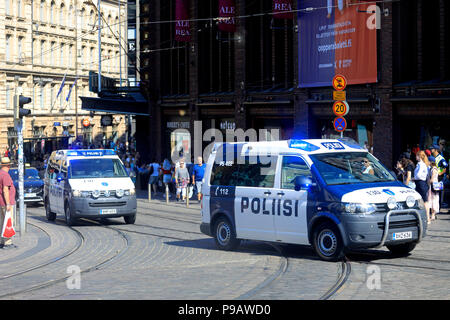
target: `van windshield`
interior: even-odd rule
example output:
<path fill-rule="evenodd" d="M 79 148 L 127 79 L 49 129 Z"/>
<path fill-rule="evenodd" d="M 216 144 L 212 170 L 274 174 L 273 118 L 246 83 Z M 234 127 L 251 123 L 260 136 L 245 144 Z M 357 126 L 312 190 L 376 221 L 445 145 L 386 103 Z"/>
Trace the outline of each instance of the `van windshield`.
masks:
<path fill-rule="evenodd" d="M 327 185 L 335 185 L 361 183 L 365 183 L 388 182 L 397 180 L 392 175 L 377 159 L 367 152 L 347 152 L 343 153 L 331 153 L 311 155 L 310 157 L 313 161 L 314 165 L 317 169 Z"/>
<path fill-rule="evenodd" d="M 116 178 L 129 177 L 123 165 L 119 159 L 101 158 L 96 158 L 94 159 L 78 159 L 70 160 L 69 169 L 69 178 L 75 179 L 82 178 Z"/>

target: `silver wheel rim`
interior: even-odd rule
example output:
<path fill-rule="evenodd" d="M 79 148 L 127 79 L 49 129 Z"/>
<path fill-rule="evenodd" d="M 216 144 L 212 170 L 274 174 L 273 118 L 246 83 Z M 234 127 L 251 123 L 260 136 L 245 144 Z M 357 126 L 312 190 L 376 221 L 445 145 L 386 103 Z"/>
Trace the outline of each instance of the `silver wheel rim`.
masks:
<path fill-rule="evenodd" d="M 335 253 L 337 248 L 338 242 L 336 235 L 330 230 L 326 229 L 326 230 L 321 231 L 318 237 L 318 246 L 321 253 L 325 256 L 331 256 Z"/>
<path fill-rule="evenodd" d="M 220 244 L 224 246 L 227 245 L 230 240 L 231 236 L 231 230 L 228 224 L 222 222 L 218 225 L 217 232 L 217 239 Z"/>

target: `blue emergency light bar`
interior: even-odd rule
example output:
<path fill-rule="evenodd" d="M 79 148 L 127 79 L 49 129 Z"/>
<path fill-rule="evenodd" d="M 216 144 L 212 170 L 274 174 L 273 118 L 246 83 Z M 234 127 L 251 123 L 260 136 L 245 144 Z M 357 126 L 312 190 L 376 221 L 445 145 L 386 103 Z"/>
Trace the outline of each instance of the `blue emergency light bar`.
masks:
<path fill-rule="evenodd" d="M 292 139 L 290 139 L 289 142 L 289 147 L 299 149 L 310 152 L 315 151 L 320 149 L 320 148 L 312 144 L 302 140 Z"/>
<path fill-rule="evenodd" d="M 67 151 L 67 156 L 98 156 L 115 155 L 115 154 L 114 150 L 110 149 L 90 149 L 88 150 L 73 150 Z"/>

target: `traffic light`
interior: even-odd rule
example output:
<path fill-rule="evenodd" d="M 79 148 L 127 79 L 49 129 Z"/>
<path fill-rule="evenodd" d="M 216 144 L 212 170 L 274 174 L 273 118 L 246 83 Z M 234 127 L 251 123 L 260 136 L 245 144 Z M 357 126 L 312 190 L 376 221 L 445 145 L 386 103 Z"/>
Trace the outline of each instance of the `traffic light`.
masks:
<path fill-rule="evenodd" d="M 27 97 L 20 95 L 19 97 L 15 96 L 14 111 L 14 119 L 17 120 L 29 115 L 32 112 L 30 111 L 32 110 L 23 108 L 24 105 L 29 103 L 33 100 L 29 97 Z"/>

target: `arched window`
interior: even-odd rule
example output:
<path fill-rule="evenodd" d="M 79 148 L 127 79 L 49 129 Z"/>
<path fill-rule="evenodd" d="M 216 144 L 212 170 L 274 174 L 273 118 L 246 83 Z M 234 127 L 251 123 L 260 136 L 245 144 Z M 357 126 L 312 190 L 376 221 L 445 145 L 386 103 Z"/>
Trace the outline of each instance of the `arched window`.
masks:
<path fill-rule="evenodd" d="M 63 4 L 62 3 L 60 8 L 59 15 L 59 23 L 61 26 L 65 26 L 65 5 Z"/>
<path fill-rule="evenodd" d="M 50 13 L 49 17 L 50 15 L 49 23 L 54 24 L 54 20 L 55 8 L 55 3 L 53 2 L 51 2 L 50 9 Z"/>
<path fill-rule="evenodd" d="M 86 12 L 85 8 L 82 8 L 80 16 L 80 28 L 83 29 L 84 29 L 85 25 L 84 27 L 84 17 L 86 13 Z"/>
<path fill-rule="evenodd" d="M 45 16 L 45 0 L 42 0 L 40 3 L 39 9 L 39 13 L 40 21 L 43 22 L 44 22 Z"/>

